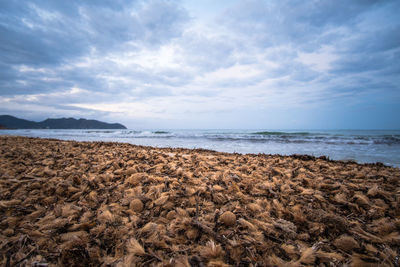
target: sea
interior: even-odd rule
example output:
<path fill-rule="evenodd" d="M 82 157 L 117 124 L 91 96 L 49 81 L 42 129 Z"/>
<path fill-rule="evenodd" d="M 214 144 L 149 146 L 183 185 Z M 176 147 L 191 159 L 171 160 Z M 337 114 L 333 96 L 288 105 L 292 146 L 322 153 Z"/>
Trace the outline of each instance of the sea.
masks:
<path fill-rule="evenodd" d="M 164 147 L 199 148 L 225 152 L 239 153 L 292 155 L 293 154 L 305 154 L 318 157 L 322 155 L 335 160 L 352 161 L 363 163 L 371 163 L 380 162 L 388 166 L 400 167 L 400 130 L 264 130 L 236 130 L 232 129 L 226 130 L 171 130 L 167 129 L 149 130 L 135 130 L 131 129 L 123 130 L 57 130 L 50 129 L 35 130 L 19 129 L 21 130 L 1 130 L 0 135 L 11 135 L 81 141 L 105 141 L 120 142 L 157 147 Z"/>

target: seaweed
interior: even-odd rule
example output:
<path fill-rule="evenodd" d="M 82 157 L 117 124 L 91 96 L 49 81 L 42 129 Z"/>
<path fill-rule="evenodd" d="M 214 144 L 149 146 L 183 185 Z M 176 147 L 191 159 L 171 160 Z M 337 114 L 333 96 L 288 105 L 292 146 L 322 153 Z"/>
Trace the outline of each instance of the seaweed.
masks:
<path fill-rule="evenodd" d="M 270 155 L 239 155 L 199 149 L 195 150 L 145 147 L 126 144 L 99 142 L 79 142 L 32 138 L 1 136 L 0 144 L 0 266 L 97 266 L 101 265 L 122 266 L 299 266 L 307 265 L 334 266 L 399 266 L 400 240 L 400 207 L 399 170 L 379 164 L 359 164 L 301 155 L 288 156 Z"/>

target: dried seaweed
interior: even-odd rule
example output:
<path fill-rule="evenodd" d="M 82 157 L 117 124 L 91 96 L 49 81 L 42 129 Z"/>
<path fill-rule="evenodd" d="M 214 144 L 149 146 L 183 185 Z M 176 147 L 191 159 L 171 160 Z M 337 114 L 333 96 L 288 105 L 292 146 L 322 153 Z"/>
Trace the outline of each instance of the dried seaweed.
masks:
<path fill-rule="evenodd" d="M 221 153 L 205 150 L 197 150 L 143 147 L 117 143 L 60 141 L 32 138 L 1 136 L 0 145 L 0 265 L 7 266 L 183 266 L 298 266 L 306 265 L 335 266 L 399 266 L 400 242 L 400 170 L 379 164 L 357 164 L 353 162 L 340 162 L 308 156 L 248 155 Z"/>

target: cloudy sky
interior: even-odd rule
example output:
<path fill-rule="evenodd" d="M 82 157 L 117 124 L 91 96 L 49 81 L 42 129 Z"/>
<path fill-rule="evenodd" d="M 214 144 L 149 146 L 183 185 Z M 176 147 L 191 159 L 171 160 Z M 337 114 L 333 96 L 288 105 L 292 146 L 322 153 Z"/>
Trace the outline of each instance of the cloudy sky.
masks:
<path fill-rule="evenodd" d="M 218 0 L 184 0 L 178 1 L 158 0 L 134 1 L 112 0 L 85 1 L 43 0 L 32 1 L 2 0 L 0 6 L 0 114 L 8 114 L 32 120 L 42 120 L 48 117 L 68 117 L 97 119 L 109 122 L 120 122 L 131 128 L 230 128 L 287 129 L 400 129 L 400 20 L 398 15 L 400 1 L 370 0 Z"/>

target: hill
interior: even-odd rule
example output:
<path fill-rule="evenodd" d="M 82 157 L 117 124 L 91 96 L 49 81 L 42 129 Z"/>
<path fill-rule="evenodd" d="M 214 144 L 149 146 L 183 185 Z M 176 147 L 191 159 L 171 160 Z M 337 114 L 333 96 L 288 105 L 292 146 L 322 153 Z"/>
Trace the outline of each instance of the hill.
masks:
<path fill-rule="evenodd" d="M 79 119 L 69 118 L 63 118 L 55 119 L 49 118 L 45 120 L 40 122 L 36 122 L 18 118 L 8 115 L 0 115 L 0 128 L 17 129 L 126 129 L 126 127 L 119 123 L 107 123 L 96 120 Z"/>

